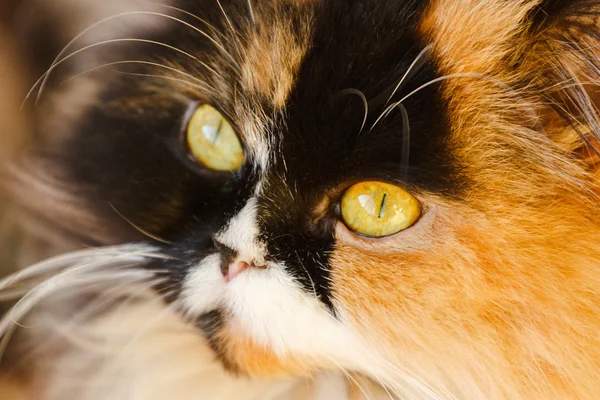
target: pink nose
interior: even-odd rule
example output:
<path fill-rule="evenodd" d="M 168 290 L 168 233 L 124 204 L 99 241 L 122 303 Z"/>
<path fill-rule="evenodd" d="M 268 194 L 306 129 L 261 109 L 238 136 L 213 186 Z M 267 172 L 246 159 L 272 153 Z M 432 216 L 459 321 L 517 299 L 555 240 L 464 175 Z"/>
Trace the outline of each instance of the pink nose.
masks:
<path fill-rule="evenodd" d="M 227 283 L 231 282 L 234 279 L 244 271 L 249 268 L 250 268 L 250 264 L 238 258 L 236 258 L 233 262 L 229 264 L 228 270 L 225 276 L 225 279 Z"/>

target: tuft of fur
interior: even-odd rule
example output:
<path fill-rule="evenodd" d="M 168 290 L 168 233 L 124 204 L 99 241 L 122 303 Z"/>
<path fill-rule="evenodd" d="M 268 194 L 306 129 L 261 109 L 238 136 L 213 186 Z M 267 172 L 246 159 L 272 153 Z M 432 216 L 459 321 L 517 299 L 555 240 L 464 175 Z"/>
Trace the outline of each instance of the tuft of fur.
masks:
<path fill-rule="evenodd" d="M 70 68 L 124 67 L 108 80 L 88 79 L 56 89 L 39 114 L 65 117 L 43 137 L 57 147 L 67 144 L 104 163 L 64 151 L 62 168 L 83 171 L 77 186 L 64 171 L 52 171 L 58 179 L 12 166 L 11 191 L 31 213 L 49 217 L 51 227 L 103 243 L 132 241 L 112 211 L 124 208 L 143 222 L 135 232 L 170 235 L 157 251 L 127 266 L 131 271 L 88 271 L 80 277 L 77 253 L 64 256 L 75 262 L 42 275 L 30 294 L 47 295 L 47 286 L 67 277 L 86 278 L 71 297 L 40 308 L 30 319 L 45 328 L 19 336 L 17 344 L 37 342 L 41 336 L 57 337 L 62 346 L 46 348 L 29 383 L 42 399 L 211 398 L 261 398 L 477 400 L 528 399 L 596 399 L 600 390 L 600 127 L 597 87 L 600 83 L 600 0 L 432 0 L 427 3 L 359 0 L 341 17 L 346 43 L 331 43 L 333 20 L 319 23 L 320 16 L 348 6 L 337 0 L 275 2 L 218 2 L 207 5 L 207 20 L 170 5 L 159 19 L 179 35 L 196 35 L 181 48 L 151 58 L 116 62 L 116 51 L 98 66 L 94 56 L 63 63 Z M 353 235 L 335 215 L 336 196 L 357 179 L 370 179 L 387 166 L 383 161 L 365 172 L 362 167 L 395 147 L 397 137 L 411 138 L 411 162 L 394 169 L 391 180 L 412 190 L 423 205 L 423 216 L 414 226 L 396 235 L 376 240 Z M 230 205 L 217 197 L 235 190 L 171 155 L 174 141 L 164 139 L 182 119 L 192 100 L 217 104 L 239 131 L 251 166 Z M 266 252 L 278 253 L 264 270 L 253 269 L 227 285 L 219 273 L 223 260 L 211 242 L 223 237 L 230 251 L 263 257 Z M 95 312 L 76 326 L 61 330 L 68 304 L 89 304 Z M 386 29 L 399 21 L 398 46 L 408 43 L 406 56 L 375 52 L 395 29 Z M 340 92 L 355 94 L 360 112 L 345 103 L 336 115 L 327 107 Z M 97 210 L 96 197 L 121 199 L 108 214 Z M 86 284 L 104 277 L 100 283 L 128 287 L 111 297 L 106 286 L 92 290 Z M 25 314 L 36 302 L 27 296 L 12 311 Z M 100 267 L 124 267 L 101 250 Z M 0 286 L 0 297 L 21 294 L 21 287 Z M 328 58 L 337 45 L 350 47 L 338 60 Z M 382 11 L 393 8 L 416 11 L 395 18 Z M 371 113 L 387 98 L 390 84 L 394 91 L 378 118 Z M 147 259 L 162 260 L 135 278 Z M 99 143 L 120 153 L 93 152 Z M 104 294 L 107 312 L 94 309 Z M 7 316 L 0 324 L 0 334 L 11 326 Z M 43 162 L 28 165 L 36 170 L 50 169 Z M 408 182 L 396 177 L 408 166 Z M 103 170 L 115 164 L 116 178 Z M 403 124 L 392 113 L 400 106 Z M 381 70 L 401 78 L 393 82 Z M 30 194 L 44 194 L 44 203 Z"/>

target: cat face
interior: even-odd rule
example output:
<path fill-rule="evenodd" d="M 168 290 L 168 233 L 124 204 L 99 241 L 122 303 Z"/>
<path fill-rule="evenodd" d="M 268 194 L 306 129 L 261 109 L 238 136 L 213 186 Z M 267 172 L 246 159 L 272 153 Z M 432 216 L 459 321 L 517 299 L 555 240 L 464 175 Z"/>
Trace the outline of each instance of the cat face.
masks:
<path fill-rule="evenodd" d="M 149 240 L 173 259 L 157 266 L 168 279 L 168 299 L 207 337 L 220 360 L 232 371 L 255 376 L 297 374 L 338 366 L 397 381 L 427 374 L 428 383 L 448 388 L 457 376 L 475 376 L 482 370 L 501 371 L 507 382 L 518 382 L 509 365 L 523 363 L 533 354 L 545 366 L 530 373 L 542 376 L 554 368 L 552 350 L 534 348 L 538 339 L 556 345 L 571 340 L 559 325 L 564 316 L 579 313 L 581 302 L 598 300 L 598 278 L 586 266 L 597 265 L 600 234 L 596 213 L 594 170 L 578 150 L 586 142 L 576 133 L 590 124 L 582 110 L 565 111 L 558 95 L 543 88 L 560 82 L 562 72 L 578 78 L 587 74 L 584 60 L 556 50 L 551 62 L 540 56 L 542 43 L 556 45 L 541 29 L 535 2 L 505 2 L 305 1 L 252 2 L 188 1 L 142 15 L 162 21 L 162 27 L 143 40 L 111 42 L 86 67 L 93 70 L 54 89 L 56 97 L 42 106 L 37 127 L 62 183 L 69 205 L 55 201 L 55 211 L 65 229 L 103 243 Z M 72 221 L 73 209 L 83 210 L 87 217 Z M 77 60 L 66 73 L 65 78 L 79 73 Z M 564 88 L 576 106 L 586 102 Z M 565 11 L 550 3 L 545 12 Z"/>

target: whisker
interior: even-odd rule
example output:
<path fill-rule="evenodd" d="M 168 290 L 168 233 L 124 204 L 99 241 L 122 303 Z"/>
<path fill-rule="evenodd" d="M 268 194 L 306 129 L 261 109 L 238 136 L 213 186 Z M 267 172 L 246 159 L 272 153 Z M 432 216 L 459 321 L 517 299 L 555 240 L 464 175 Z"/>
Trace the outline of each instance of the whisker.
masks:
<path fill-rule="evenodd" d="M 18 322 L 21 320 L 38 305 L 41 301 L 58 292 L 62 294 L 73 289 L 80 291 L 96 286 L 102 283 L 108 284 L 112 282 L 119 282 L 126 281 L 131 284 L 140 283 L 146 281 L 151 277 L 151 273 L 142 270 L 132 271 L 116 271 L 109 274 L 91 274 L 85 278 L 65 280 L 75 271 L 72 270 L 62 273 L 44 282 L 25 295 L 0 321 L 0 337 L 2 337 L 0 344 L 0 349 L 5 350 L 17 327 L 25 327 Z M 123 269 L 134 265 L 122 265 Z M 0 352 L 0 360 L 4 354 Z M 79 276 L 76 274 L 74 278 Z"/>
<path fill-rule="evenodd" d="M 156 241 L 164 244 L 173 245 L 173 243 L 152 234 L 144 230 L 138 226 L 128 219 L 122 214 L 109 202 L 109 206 L 125 221 L 129 224 L 135 229 L 144 235 Z"/>
<path fill-rule="evenodd" d="M 369 112 L 369 107 L 367 99 L 363 92 L 357 89 L 352 88 L 348 88 L 340 92 L 340 95 L 344 95 L 353 94 L 359 97 L 363 102 L 365 111 L 364 114 L 363 120 L 359 134 L 363 131 L 367 121 Z"/>
<path fill-rule="evenodd" d="M 228 16 L 220 0 L 216 0 L 217 3 L 232 33 L 233 38 L 234 40 L 237 44 L 237 49 L 234 50 L 236 50 L 238 54 L 242 53 L 242 49 L 243 47 L 240 39 L 241 37 L 238 31 L 235 29 L 233 24 L 231 20 Z"/>
<path fill-rule="evenodd" d="M 103 19 L 91 25 L 79 34 L 67 44 L 54 60 L 47 72 L 45 74 L 36 98 L 36 104 L 38 103 L 42 93 L 53 70 L 55 69 L 58 62 L 72 45 L 87 33 L 96 27 L 112 20 L 126 16 L 137 15 L 150 15 L 163 17 L 180 23 L 190 28 L 204 36 L 210 41 L 233 62 L 233 64 L 239 70 L 241 69 L 235 60 L 227 50 L 211 36 L 197 27 L 187 22 L 167 14 L 147 11 L 131 11 L 114 15 Z M 35 86 L 27 96 L 25 102 L 35 88 Z"/>
<path fill-rule="evenodd" d="M 149 77 L 163 79 L 183 83 L 192 88 L 197 89 L 203 91 L 210 91 L 210 89 L 204 86 L 198 85 L 183 79 L 180 79 L 173 77 L 161 75 L 141 73 L 135 73 L 116 70 L 112 71 L 125 75 L 135 76 L 142 77 Z M 90 72 L 89 70 L 84 73 Z M 82 75 L 81 73 L 77 75 Z"/>
<path fill-rule="evenodd" d="M 85 51 L 102 45 L 123 42 L 137 42 L 153 44 L 165 47 L 171 49 L 187 56 L 193 59 L 216 74 L 215 70 L 191 54 L 171 45 L 157 41 L 133 38 L 126 38 L 122 39 L 116 39 L 108 40 L 89 45 L 82 48 L 66 56 L 59 61 L 54 63 L 52 68 L 43 74 L 34 84 L 26 96 L 24 101 L 21 106 L 21 110 L 35 89 L 47 76 L 51 71 L 70 59 L 75 56 Z"/>
<path fill-rule="evenodd" d="M 375 376 L 374 376 L 380 385 L 384 390 L 390 399 L 391 400 L 397 400 L 392 395 L 385 384 L 383 383 L 379 377 Z M 397 391 L 392 389 L 396 395 L 398 395 Z"/>
<path fill-rule="evenodd" d="M 249 11 L 251 20 L 252 20 L 253 24 L 257 25 L 256 24 L 256 20 L 252 3 L 252 0 L 247 0 L 248 4 Z"/>
<path fill-rule="evenodd" d="M 365 397 L 367 400 L 371 400 L 371 398 L 361 385 L 358 382 L 347 370 L 338 363 L 334 361 L 331 357 L 327 357 L 328 360 L 339 368 L 343 374 L 347 377 L 347 379 L 353 382 L 360 391 Z"/>
<path fill-rule="evenodd" d="M 401 166 L 404 176 L 405 183 L 408 178 L 408 170 L 410 158 L 410 123 L 408 113 L 404 105 L 403 104 L 399 104 L 400 111 L 402 116 L 402 133 L 403 137 L 402 139 L 401 162 Z"/>
<path fill-rule="evenodd" d="M 311 283 L 313 291 L 314 296 L 318 299 L 319 297 L 317 293 L 315 284 L 310 274 L 307 269 L 304 265 L 297 251 L 295 251 L 295 253 L 300 264 L 306 273 L 306 274 L 308 278 Z"/>
<path fill-rule="evenodd" d="M 102 304 L 94 303 L 89 308 L 84 316 L 82 312 L 77 314 L 77 320 L 71 320 L 67 326 L 62 323 L 52 323 L 52 321 L 47 325 L 52 327 L 56 331 L 55 341 L 61 337 L 65 338 L 72 343 L 88 350 L 92 349 L 99 353 L 107 353 L 106 344 L 103 340 L 100 346 L 92 340 L 83 338 L 72 333 L 69 329 L 73 329 L 77 326 L 77 322 L 85 321 L 85 319 L 101 309 L 101 305 L 107 305 L 114 301 L 118 292 L 114 292 L 112 298 L 107 298 Z M 159 281 L 152 281 L 142 285 L 136 284 L 132 287 L 131 282 L 121 285 L 121 295 L 127 295 L 127 299 L 119 302 L 125 302 L 132 299 L 138 298 L 142 294 L 146 292 L 154 286 L 160 283 Z M 47 340 L 44 344 L 48 346 Z"/>
<path fill-rule="evenodd" d="M 372 126 L 371 130 L 375 128 L 378 123 L 389 114 L 394 108 L 422 90 L 430 86 L 439 82 L 454 78 L 473 78 L 486 80 L 510 91 L 513 95 L 517 92 L 509 86 L 502 82 L 498 81 L 483 74 L 475 73 L 455 73 L 436 78 L 420 86 L 405 96 L 397 102 L 390 104 L 382 113 Z"/>
<path fill-rule="evenodd" d="M 400 364 L 393 363 L 380 356 L 370 348 L 363 347 L 359 341 L 359 346 L 356 350 L 361 352 L 366 362 L 377 364 L 377 369 L 371 371 L 373 376 L 381 383 L 381 378 L 393 392 L 397 394 L 400 389 L 403 393 L 397 397 L 404 399 L 412 398 L 417 399 L 429 398 L 436 400 L 457 400 L 454 395 L 443 389 L 445 398 L 438 394 L 436 390 L 427 383 L 419 378 L 420 374 L 416 374 Z M 346 332 L 347 328 L 338 317 L 331 320 Z M 407 389 L 416 390 L 419 396 L 417 397 L 405 390 Z M 389 375 L 388 371 L 392 371 L 397 378 L 395 379 Z M 400 383 L 397 382 L 400 378 Z"/>
<path fill-rule="evenodd" d="M 45 349 L 52 346 L 60 339 L 59 335 L 76 344 L 82 344 L 84 339 L 77 338 L 69 331 L 76 328 L 80 322 L 81 323 L 100 311 L 105 310 L 107 306 L 113 303 L 123 295 L 128 295 L 129 298 L 142 294 L 165 281 L 164 277 L 158 279 L 154 279 L 143 285 L 136 282 L 123 282 L 114 287 L 110 287 L 109 290 L 100 292 L 98 298 L 90 302 L 80 311 L 67 321 L 56 322 L 55 319 L 47 317 L 45 319 L 39 320 L 42 325 L 51 327 L 57 331 L 57 335 L 52 336 L 30 349 L 27 353 L 20 356 L 18 363 L 12 367 L 17 368 L 27 363 Z M 77 288 L 83 291 L 99 284 L 92 284 L 85 286 L 81 286 Z M 3 352 L 1 345 L 0 343 L 0 356 Z M 87 348 L 93 347 L 86 344 Z M 12 330 L 17 328 L 13 325 Z"/>
<path fill-rule="evenodd" d="M 192 75 L 185 72 L 169 66 L 157 63 L 147 61 L 137 60 L 128 60 L 124 61 L 120 61 L 103 64 L 92 68 L 82 72 L 76 74 L 63 81 L 61 84 L 63 84 L 73 79 L 75 79 L 83 75 L 105 67 L 118 65 L 129 64 L 137 64 L 148 65 L 169 70 L 180 74 L 190 78 L 200 83 L 200 85 L 193 84 L 192 82 L 184 81 L 194 85 L 195 85 L 204 89 L 205 88 L 201 85 L 205 82 L 197 78 Z"/>
<path fill-rule="evenodd" d="M 85 285 L 86 279 L 77 280 L 78 274 L 82 272 L 93 272 L 93 269 L 104 265 L 106 263 L 102 261 L 88 264 L 71 269 L 61 273 L 43 282 L 30 291 L 17 302 L 17 303 L 0 322 L 0 335 L 2 335 L 11 323 L 17 323 L 42 300 L 50 294 L 60 289 L 61 291 L 74 286 Z M 104 279 L 110 280 L 126 278 L 135 279 L 146 279 L 152 275 L 147 271 L 118 271 Z M 88 279 L 90 283 L 96 283 L 103 277 L 96 274 L 92 274 Z M 138 264 L 124 264 L 123 268 L 134 266 Z M 71 278 L 73 275 L 73 279 L 69 281 L 65 278 Z"/>
<path fill-rule="evenodd" d="M 207 21 L 192 13 L 184 9 L 169 5 L 165 4 L 156 3 L 151 1 L 143 0 L 135 0 L 135 1 L 146 4 L 150 5 L 164 8 L 172 10 L 177 11 L 184 14 L 189 16 L 198 21 L 201 22 L 211 29 L 211 31 L 224 38 L 226 37 L 214 26 Z"/>
<path fill-rule="evenodd" d="M 99 257 L 120 257 L 127 256 L 131 262 L 143 262 L 148 258 L 166 258 L 166 257 L 153 252 L 154 248 L 144 245 L 137 244 L 133 245 L 126 245 L 100 248 L 81 250 L 72 252 L 42 261 L 31 266 L 10 276 L 0 280 L 0 294 L 5 289 L 15 284 L 34 277 L 66 269 L 75 262 L 88 262 L 93 259 Z"/>
<path fill-rule="evenodd" d="M 385 104 L 384 107 L 387 107 L 391 100 L 397 92 L 400 89 L 407 79 L 408 75 L 415 69 L 415 71 L 419 69 L 426 60 L 424 56 L 429 54 L 432 48 L 432 45 L 428 45 L 417 55 L 405 73 L 402 77 Z M 417 67 L 417 62 L 419 64 Z"/>
<path fill-rule="evenodd" d="M 2 363 L 2 361 L 10 343 L 18 327 L 16 324 L 15 324 L 8 328 L 4 334 L 0 336 L 0 366 Z"/>
<path fill-rule="evenodd" d="M 235 29 L 232 23 L 224 9 L 220 1 L 221 0 L 216 0 L 218 5 L 226 20 L 231 30 L 234 35 L 234 37 L 239 38 L 239 34 L 238 33 Z"/>

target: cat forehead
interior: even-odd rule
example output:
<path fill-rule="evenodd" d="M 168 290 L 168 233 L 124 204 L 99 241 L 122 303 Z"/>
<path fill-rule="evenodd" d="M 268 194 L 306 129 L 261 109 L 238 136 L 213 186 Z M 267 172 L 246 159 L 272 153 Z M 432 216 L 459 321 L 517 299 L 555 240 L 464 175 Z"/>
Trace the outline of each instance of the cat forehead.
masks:
<path fill-rule="evenodd" d="M 323 156 L 314 152 L 330 149 L 351 136 L 373 137 L 374 147 L 401 141 L 399 112 L 392 112 L 393 129 L 382 129 L 375 135 L 371 134 L 371 126 L 383 112 L 391 91 L 426 45 L 417 32 L 420 16 L 425 9 L 425 3 L 399 2 L 383 5 L 376 2 L 359 2 L 353 7 L 342 1 L 330 0 L 324 2 L 302 1 L 252 2 L 220 2 L 211 10 L 197 5 L 192 12 L 210 17 L 210 24 L 218 30 L 212 33 L 218 44 L 203 45 L 202 50 L 194 53 L 219 73 L 207 73 L 195 69 L 191 73 L 206 81 L 210 100 L 226 113 L 236 126 L 253 160 L 263 168 L 273 162 L 272 157 L 292 152 L 297 156 L 304 151 L 306 157 Z M 429 79 L 435 74 L 430 67 L 427 72 L 420 66 L 419 74 Z"/>

